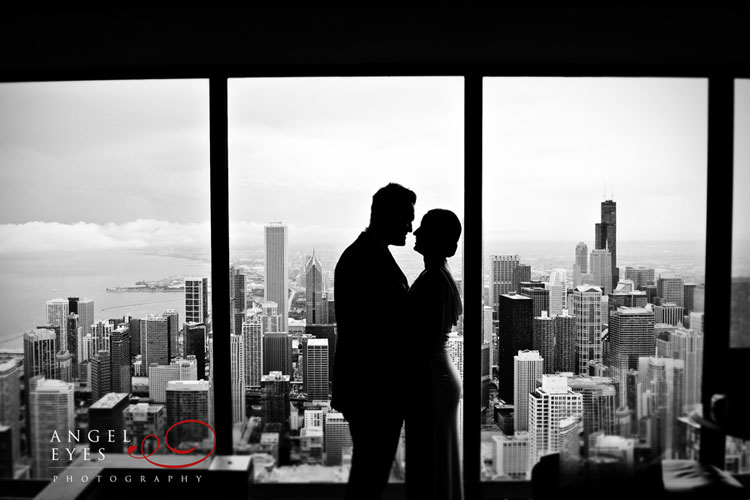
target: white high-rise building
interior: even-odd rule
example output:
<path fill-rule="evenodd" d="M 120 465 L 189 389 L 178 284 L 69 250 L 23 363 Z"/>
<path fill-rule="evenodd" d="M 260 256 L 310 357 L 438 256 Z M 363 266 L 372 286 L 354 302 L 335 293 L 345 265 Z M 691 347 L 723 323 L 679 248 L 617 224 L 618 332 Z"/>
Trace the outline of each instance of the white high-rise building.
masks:
<path fill-rule="evenodd" d="M 576 372 L 584 375 L 588 374 L 589 361 L 594 361 L 602 364 L 602 353 L 601 332 L 602 328 L 601 313 L 601 307 L 602 291 L 600 287 L 588 285 L 582 285 L 575 289 L 573 295 L 573 308 L 575 319 L 576 365 Z"/>
<path fill-rule="evenodd" d="M 501 434 L 493 435 L 493 454 L 495 471 L 497 475 L 508 476 L 515 480 L 523 480 L 529 477 L 528 459 L 529 451 L 529 436 L 528 432 L 517 432 L 512 436 Z"/>
<path fill-rule="evenodd" d="M 308 400 L 329 400 L 329 350 L 328 339 L 322 339 L 312 338 L 307 341 L 304 351 L 304 380 L 305 390 L 308 395 Z"/>
<path fill-rule="evenodd" d="M 671 341 L 674 359 L 680 359 L 684 361 L 684 396 L 683 405 L 688 413 L 697 405 L 701 403 L 701 391 L 703 356 L 703 335 L 692 330 L 688 330 L 683 328 L 678 328 L 671 334 Z"/>
<path fill-rule="evenodd" d="M 99 321 L 91 325 L 91 339 L 92 343 L 90 346 L 91 351 L 87 353 L 87 358 L 93 358 L 98 352 L 103 350 L 110 351 L 111 336 L 115 326 L 107 321 Z"/>
<path fill-rule="evenodd" d="M 594 277 L 594 281 L 601 287 L 604 294 L 612 293 L 613 289 L 612 264 L 612 257 L 610 251 L 605 249 L 596 249 L 591 251 L 591 257 L 590 261 L 591 267 L 591 273 Z"/>
<path fill-rule="evenodd" d="M 289 284 L 288 271 L 288 227 L 279 222 L 264 226 L 265 259 L 264 274 L 264 300 L 278 303 L 278 311 L 281 316 L 280 331 L 288 331 Z"/>
<path fill-rule="evenodd" d="M 523 350 L 513 357 L 514 363 L 514 431 L 526 431 L 528 428 L 528 416 L 529 394 L 536 389 L 536 380 L 543 375 L 543 365 L 544 361 L 538 351 Z"/>
<path fill-rule="evenodd" d="M 314 428 L 319 429 L 323 429 L 323 424 L 324 414 L 323 410 L 319 409 L 308 409 L 304 411 L 304 427 L 310 429 Z"/>
<path fill-rule="evenodd" d="M 82 298 L 78 300 L 77 304 L 79 320 L 79 325 L 82 329 L 82 336 L 89 334 L 95 322 L 94 315 L 95 315 L 94 302 L 91 298 Z"/>
<path fill-rule="evenodd" d="M 562 310 L 568 308 L 567 303 L 567 270 L 560 268 L 555 268 L 551 273 L 546 288 L 550 290 L 549 316 L 554 316 L 562 314 Z"/>
<path fill-rule="evenodd" d="M 243 339 L 243 335 L 234 335 L 230 335 L 231 355 L 231 384 L 233 416 L 233 423 L 239 423 L 244 422 L 245 418 L 245 356 Z"/>
<path fill-rule="evenodd" d="M 563 376 L 542 375 L 542 385 L 529 395 L 529 470 L 537 463 L 541 456 L 559 451 L 560 441 L 560 422 L 567 417 L 583 418 L 583 396 L 568 387 L 567 378 Z"/>
<path fill-rule="evenodd" d="M 166 403 L 166 390 L 168 382 L 182 380 L 189 381 L 193 381 L 197 380 L 197 362 L 192 355 L 189 359 L 175 359 L 168 365 L 157 365 L 148 367 L 149 389 L 149 397 L 156 403 Z"/>
<path fill-rule="evenodd" d="M 59 350 L 66 349 L 68 344 L 67 337 L 67 320 L 69 313 L 69 301 L 60 297 L 46 301 L 47 316 L 47 325 L 59 328 L 59 335 L 57 338 L 57 345 Z"/>
<path fill-rule="evenodd" d="M 30 393 L 30 419 L 31 443 L 34 477 L 39 478 L 50 478 L 62 470 L 52 467 L 64 467 L 69 463 L 68 456 L 63 444 L 67 439 L 69 430 L 75 430 L 74 391 L 73 384 L 63 382 L 59 380 L 40 379 Z M 61 442 L 57 447 L 53 441 L 56 432 Z M 57 457 L 53 455 L 52 448 L 57 448 L 59 453 Z"/>

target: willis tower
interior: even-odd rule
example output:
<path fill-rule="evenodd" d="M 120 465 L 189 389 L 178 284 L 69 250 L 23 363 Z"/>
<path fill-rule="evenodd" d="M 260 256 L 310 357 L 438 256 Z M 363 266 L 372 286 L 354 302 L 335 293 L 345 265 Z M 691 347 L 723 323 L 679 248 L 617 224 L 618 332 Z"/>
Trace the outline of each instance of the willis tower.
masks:
<path fill-rule="evenodd" d="M 612 283 L 614 288 L 619 280 L 619 271 L 617 267 L 616 250 L 616 203 L 611 200 L 606 200 L 601 203 L 601 222 L 595 224 L 595 249 L 605 249 L 609 250 L 611 255 L 612 275 Z"/>

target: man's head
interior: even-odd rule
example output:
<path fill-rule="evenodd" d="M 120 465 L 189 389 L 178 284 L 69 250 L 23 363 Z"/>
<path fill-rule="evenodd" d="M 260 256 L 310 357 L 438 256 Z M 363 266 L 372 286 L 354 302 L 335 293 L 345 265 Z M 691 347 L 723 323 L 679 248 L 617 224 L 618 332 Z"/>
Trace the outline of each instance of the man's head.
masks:
<path fill-rule="evenodd" d="M 373 197 L 369 227 L 380 235 L 388 245 L 405 246 L 406 234 L 412 231 L 412 222 L 414 218 L 414 205 L 416 201 L 416 193 L 396 183 L 390 183 L 376 192 Z"/>

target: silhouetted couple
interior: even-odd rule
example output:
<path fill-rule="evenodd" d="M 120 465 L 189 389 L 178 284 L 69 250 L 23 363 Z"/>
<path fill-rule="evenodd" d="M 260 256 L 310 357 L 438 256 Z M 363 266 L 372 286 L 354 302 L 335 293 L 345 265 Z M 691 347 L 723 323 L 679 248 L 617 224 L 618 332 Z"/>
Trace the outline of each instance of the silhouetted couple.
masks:
<path fill-rule="evenodd" d="M 406 424 L 406 490 L 408 499 L 462 499 L 462 487 L 457 419 L 461 387 L 459 376 L 447 353 L 448 335 L 462 311 L 460 296 L 446 260 L 455 254 L 462 224 L 452 211 L 437 209 L 428 211 L 415 232 L 415 250 L 423 256 L 425 269 L 411 286 L 389 251 L 389 245 L 404 246 L 414 218 L 415 193 L 393 182 L 377 191 L 373 197 L 369 227 L 343 252 L 336 267 L 334 283 L 338 336 L 332 386 L 332 406 L 341 412 L 349 423 L 353 444 L 352 464 L 345 499 L 380 499 L 387 484 L 404 420 Z"/>

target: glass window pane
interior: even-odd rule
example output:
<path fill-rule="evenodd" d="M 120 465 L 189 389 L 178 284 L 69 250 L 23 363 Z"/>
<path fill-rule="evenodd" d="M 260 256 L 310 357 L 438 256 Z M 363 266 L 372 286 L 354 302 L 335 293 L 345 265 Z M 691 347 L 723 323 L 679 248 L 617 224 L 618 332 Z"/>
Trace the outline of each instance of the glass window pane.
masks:
<path fill-rule="evenodd" d="M 254 454 L 256 481 L 271 482 L 313 481 L 346 482 L 353 449 L 347 420 L 330 405 L 330 379 L 338 336 L 335 304 L 334 271 L 340 255 L 368 225 L 373 193 L 392 181 L 417 192 L 414 230 L 427 209 L 446 208 L 463 217 L 463 83 L 461 78 L 290 78 L 229 80 L 230 235 L 232 290 L 233 393 L 235 397 L 235 449 Z M 375 303 L 361 303 L 361 321 L 381 323 L 383 333 L 368 344 L 374 352 L 398 349 L 398 325 L 394 324 L 388 296 Z M 371 402 L 373 412 L 388 412 L 390 388 L 378 383 L 377 371 L 400 369 L 382 364 L 372 367 L 362 362 L 361 381 L 362 398 Z M 414 236 L 408 234 L 405 246 L 389 247 L 410 284 L 423 269 L 422 258 L 413 250 Z M 402 480 L 404 453 L 402 440 L 390 480 Z M 449 263 L 457 280 L 461 278 L 461 247 Z M 461 336 L 451 337 L 458 357 Z"/>
<path fill-rule="evenodd" d="M 4 324 L 0 337 L 0 449 L 13 450 L 2 454 L 0 477 L 48 479 L 64 471 L 71 453 L 78 461 L 85 452 L 96 458 L 102 445 L 104 455 L 126 452 L 125 439 L 137 444 L 147 433 L 157 434 L 162 442 L 160 453 L 165 452 L 164 435 L 168 426 L 188 416 L 178 412 L 178 397 L 170 397 L 170 383 L 182 379 L 196 385 L 196 370 L 173 370 L 177 363 L 193 363 L 183 345 L 186 316 L 185 276 L 208 276 L 210 272 L 208 89 L 206 80 L 136 81 L 26 83 L 0 85 L 0 253 L 3 288 L 0 312 Z M 209 421 L 207 391 L 202 413 L 189 412 L 189 418 Z M 109 429 L 115 431 L 115 442 L 95 443 L 97 432 L 104 436 Z M 177 447 L 180 440 L 170 433 L 170 445 Z"/>
<path fill-rule="evenodd" d="M 746 195 L 750 187 L 750 143 L 747 139 L 750 135 L 750 79 L 736 79 L 735 85 L 734 136 L 732 254 L 732 274 L 730 328 L 730 349 L 750 349 L 750 233 L 747 222 L 750 218 L 750 204 Z M 750 441 L 744 440 L 728 435 L 725 457 L 725 470 L 737 474 L 750 474 Z"/>
<path fill-rule="evenodd" d="M 594 475 L 614 459 L 624 471 L 653 458 L 697 458 L 697 428 L 687 416 L 700 401 L 705 241 L 707 131 L 707 81 L 685 79 L 551 78 L 486 78 L 484 85 L 484 208 L 485 358 L 489 359 L 483 380 L 486 404 L 482 435 L 483 479 L 488 480 L 529 479 L 532 467 L 546 454 L 559 451 L 567 467 L 585 467 Z"/>
<path fill-rule="evenodd" d="M 733 207 L 732 286 L 731 335 L 730 341 L 733 348 L 750 348 L 750 230 L 747 222 L 750 218 L 750 202 L 745 194 L 750 190 L 750 143 L 747 139 L 750 135 L 750 80 L 735 80 L 735 105 Z"/>

